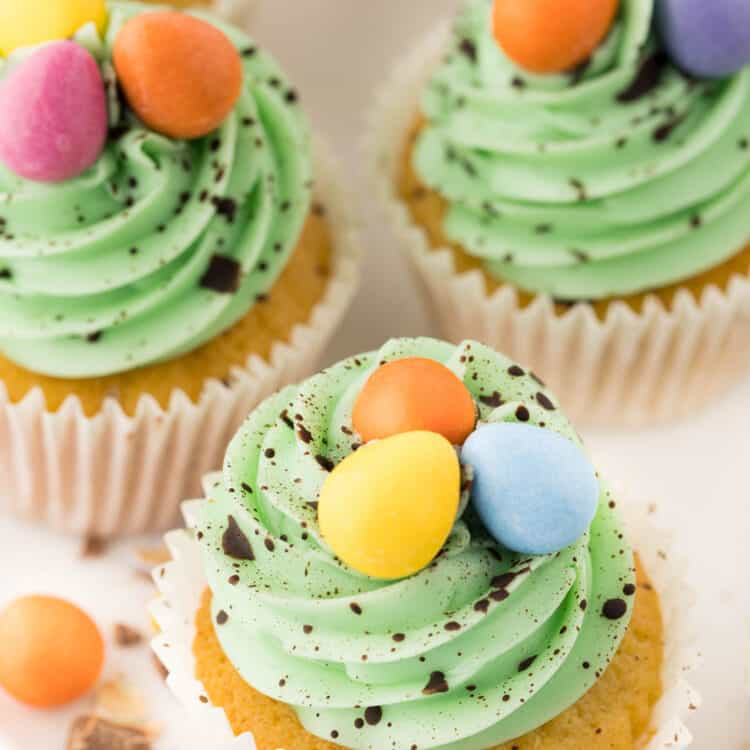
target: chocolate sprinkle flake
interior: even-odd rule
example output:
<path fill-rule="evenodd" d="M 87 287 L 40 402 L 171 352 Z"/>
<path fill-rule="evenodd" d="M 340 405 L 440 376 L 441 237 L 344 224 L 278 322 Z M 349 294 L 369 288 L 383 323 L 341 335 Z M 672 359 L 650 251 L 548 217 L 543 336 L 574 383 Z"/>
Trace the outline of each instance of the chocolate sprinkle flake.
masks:
<path fill-rule="evenodd" d="M 474 610 L 479 612 L 486 613 L 489 609 L 490 604 L 489 600 L 485 598 L 480 600 L 476 602 L 474 606 Z"/>
<path fill-rule="evenodd" d="M 624 595 L 628 596 L 632 596 L 634 595 L 636 591 L 636 587 L 634 584 L 630 583 L 624 586 L 623 591 Z"/>
<path fill-rule="evenodd" d="M 675 129 L 681 125 L 684 120 L 684 116 L 677 116 L 658 127 L 652 134 L 653 140 L 657 143 L 661 143 L 669 139 Z"/>
<path fill-rule="evenodd" d="M 361 615 L 363 611 L 361 606 L 355 602 L 351 602 L 353 603 L 350 603 L 350 608 L 352 612 L 356 615 Z"/>
<path fill-rule="evenodd" d="M 229 615 L 224 610 L 220 610 L 217 614 L 216 621 L 218 625 L 225 625 L 229 618 Z"/>
<path fill-rule="evenodd" d="M 494 391 L 492 395 L 488 396 L 480 396 L 479 401 L 486 406 L 494 408 L 498 408 L 503 405 L 503 401 L 498 391 Z"/>
<path fill-rule="evenodd" d="M 621 103 L 629 103 L 637 101 L 651 92 L 660 84 L 667 61 L 666 55 L 659 50 L 643 59 L 634 79 L 628 87 L 617 95 L 617 101 Z"/>
<path fill-rule="evenodd" d="M 393 634 L 392 638 L 395 642 L 400 643 L 404 641 L 406 637 L 405 634 L 401 633 L 396 633 L 394 634 Z"/>
<path fill-rule="evenodd" d="M 571 178 L 569 182 L 572 188 L 577 192 L 578 200 L 582 202 L 587 200 L 587 193 L 586 188 L 584 184 L 580 179 L 576 178 Z"/>
<path fill-rule="evenodd" d="M 90 343 L 96 343 L 101 339 L 102 335 L 102 331 L 96 331 L 91 333 L 86 336 L 86 341 Z"/>
<path fill-rule="evenodd" d="M 512 365 L 508 370 L 508 374 L 514 377 L 520 377 L 525 375 L 525 371 L 521 367 L 517 365 Z"/>
<path fill-rule="evenodd" d="M 7 268 L 3 268 L 5 269 L 0 269 L 0 279 L 5 280 L 9 280 L 13 278 L 13 275 L 11 270 Z"/>
<path fill-rule="evenodd" d="M 363 719 L 359 717 L 355 719 L 354 724 L 355 728 L 360 729 L 364 728 L 364 719 Z"/>
<path fill-rule="evenodd" d="M 300 439 L 304 442 L 308 444 L 312 442 L 313 438 L 312 433 L 308 430 L 301 424 L 300 424 L 297 431 Z"/>
<path fill-rule="evenodd" d="M 275 545 L 272 539 L 271 538 L 267 538 L 264 540 L 264 544 L 266 548 L 269 552 L 273 552 L 275 549 Z"/>
<path fill-rule="evenodd" d="M 471 40 L 465 37 L 461 42 L 459 46 L 460 52 L 466 56 L 472 63 L 476 63 L 478 58 L 476 44 Z"/>
<path fill-rule="evenodd" d="M 312 633 L 313 631 L 313 626 L 312 626 L 308 624 L 303 626 L 303 632 L 308 635 Z"/>
<path fill-rule="evenodd" d="M 234 199 L 227 197 L 222 197 L 214 196 L 211 201 L 212 204 L 215 208 L 217 214 L 225 217 L 228 223 L 233 223 L 235 219 L 237 208 L 237 203 Z"/>
<path fill-rule="evenodd" d="M 250 561 L 254 561 L 255 557 L 250 543 L 247 537 L 237 523 L 235 518 L 231 514 L 228 518 L 228 527 L 223 534 L 221 543 L 224 554 L 236 560 Z"/>
<path fill-rule="evenodd" d="M 366 709 L 364 714 L 367 724 L 371 726 L 375 726 L 381 721 L 383 714 L 382 708 L 379 706 L 371 706 Z"/>
<path fill-rule="evenodd" d="M 241 267 L 237 261 L 231 258 L 215 253 L 212 257 L 208 268 L 200 281 L 200 286 L 213 291 L 224 294 L 236 292 L 239 288 L 239 283 Z"/>
<path fill-rule="evenodd" d="M 624 600 L 617 598 L 615 599 L 611 599 L 605 602 L 602 611 L 602 615 L 609 620 L 619 620 L 627 613 L 627 605 Z"/>
<path fill-rule="evenodd" d="M 229 584 L 235 586 L 239 584 L 240 580 L 240 579 L 239 575 L 233 574 L 235 575 L 230 576 L 228 580 Z"/>
<path fill-rule="evenodd" d="M 453 632 L 457 631 L 461 629 L 461 624 L 455 621 L 450 621 L 444 626 L 445 630 L 449 632 Z"/>
<path fill-rule="evenodd" d="M 422 691 L 422 695 L 431 695 L 448 692 L 449 688 L 448 684 L 445 678 L 445 674 L 440 671 L 435 671 L 430 674 L 428 682 Z"/>
<path fill-rule="evenodd" d="M 536 655 L 527 658 L 520 662 L 518 666 L 518 672 L 524 672 L 530 668 L 536 659 Z"/>
<path fill-rule="evenodd" d="M 325 456 L 321 455 L 316 455 L 315 459 L 322 468 L 326 471 L 330 472 L 334 470 L 335 466 L 331 459 Z"/>
<path fill-rule="evenodd" d="M 528 422 L 530 418 L 530 413 L 527 407 L 522 405 L 518 407 L 515 413 L 517 419 L 521 422 Z"/>
<path fill-rule="evenodd" d="M 557 410 L 554 404 L 543 392 L 539 392 L 535 395 L 538 402 L 543 408 L 547 410 L 552 411 Z"/>

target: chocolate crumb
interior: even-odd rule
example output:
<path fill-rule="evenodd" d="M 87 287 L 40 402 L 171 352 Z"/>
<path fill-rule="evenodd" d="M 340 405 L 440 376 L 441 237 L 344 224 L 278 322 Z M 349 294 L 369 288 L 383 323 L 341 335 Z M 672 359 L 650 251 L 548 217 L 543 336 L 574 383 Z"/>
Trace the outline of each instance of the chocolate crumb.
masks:
<path fill-rule="evenodd" d="M 351 603 L 350 604 L 350 608 L 352 612 L 356 615 L 361 615 L 363 611 L 360 605 L 354 602 L 353 602 Z"/>
<path fill-rule="evenodd" d="M 383 713 L 381 706 L 371 706 L 366 709 L 364 714 L 367 724 L 371 726 L 375 726 L 381 721 Z"/>
<path fill-rule="evenodd" d="M 330 472 L 334 470 L 335 466 L 331 459 L 325 456 L 321 455 L 316 455 L 315 459 L 320 466 L 326 471 Z"/>
<path fill-rule="evenodd" d="M 539 404 L 545 409 L 553 412 L 556 408 L 554 404 L 546 394 L 540 392 L 536 394 L 536 398 Z"/>
<path fill-rule="evenodd" d="M 200 281 L 200 286 L 222 294 L 233 293 L 239 289 L 239 283 L 241 267 L 239 263 L 234 259 L 218 254 L 214 254 L 211 259 L 208 268 Z"/>
<path fill-rule="evenodd" d="M 237 523 L 234 517 L 230 515 L 228 518 L 228 527 L 222 537 L 222 548 L 225 554 L 233 559 L 250 561 L 254 561 L 255 557 L 250 543 L 247 537 Z"/>
<path fill-rule="evenodd" d="M 67 750 L 152 750 L 152 746 L 145 732 L 138 728 L 112 722 L 90 715 L 77 718 L 73 723 L 68 737 Z"/>
<path fill-rule="evenodd" d="M 114 639 L 117 647 L 128 648 L 141 644 L 143 641 L 143 636 L 141 632 L 135 628 L 126 624 L 120 623 L 116 623 L 114 627 Z"/>
<path fill-rule="evenodd" d="M 619 620 L 627 613 L 627 605 L 625 601 L 618 598 L 607 600 L 603 606 L 602 615 L 609 620 Z"/>
<path fill-rule="evenodd" d="M 227 623 L 229 616 L 225 610 L 221 610 L 217 613 L 216 620 L 217 624 L 221 626 Z"/>
<path fill-rule="evenodd" d="M 440 671 L 435 671 L 430 674 L 428 682 L 422 691 L 422 695 L 430 695 L 448 692 L 449 688 L 448 684 L 445 678 L 445 674 Z"/>
<path fill-rule="evenodd" d="M 519 663 L 518 668 L 518 672 L 523 672 L 529 669 L 538 656 L 534 655 L 525 659 Z"/>
<path fill-rule="evenodd" d="M 227 197 L 222 197 L 214 196 L 211 200 L 212 205 L 214 206 L 218 215 L 224 216 L 229 224 L 232 224 L 235 220 L 237 208 L 237 203 L 234 199 Z"/>
<path fill-rule="evenodd" d="M 106 553 L 108 545 L 107 541 L 99 537 L 91 535 L 84 538 L 81 548 L 81 557 L 86 558 L 100 557 Z"/>
<path fill-rule="evenodd" d="M 477 53 L 477 48 L 475 43 L 471 40 L 465 37 L 461 42 L 459 46 L 459 51 L 467 57 L 472 63 L 476 63 L 478 58 Z"/>
<path fill-rule="evenodd" d="M 485 405 L 492 408 L 498 408 L 503 405 L 503 401 L 498 391 L 494 391 L 492 395 L 488 396 L 480 396 L 479 399 L 480 402 Z"/>

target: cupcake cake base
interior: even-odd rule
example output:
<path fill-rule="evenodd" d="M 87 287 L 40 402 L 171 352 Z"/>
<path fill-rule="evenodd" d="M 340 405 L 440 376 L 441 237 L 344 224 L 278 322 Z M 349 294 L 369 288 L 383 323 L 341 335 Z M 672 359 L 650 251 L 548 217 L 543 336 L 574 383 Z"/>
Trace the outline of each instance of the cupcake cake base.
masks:
<path fill-rule="evenodd" d="M 681 750 L 693 742 L 683 718 L 700 705 L 700 697 L 686 681 L 697 660 L 689 618 L 685 616 L 693 595 L 669 535 L 655 523 L 653 506 L 619 503 L 640 553 L 636 607 L 629 631 L 608 671 L 592 690 L 563 715 L 533 733 L 500 746 L 499 750 L 551 748 L 632 748 L 640 750 Z M 174 559 L 153 573 L 162 596 L 152 604 L 152 612 L 162 631 L 152 645 L 169 672 L 168 683 L 194 719 L 196 736 L 209 738 L 214 750 L 306 750 L 333 750 L 340 745 L 311 736 L 302 728 L 291 709 L 257 693 L 240 678 L 222 652 L 214 633 L 199 547 L 190 530 L 172 532 L 165 538 Z M 188 526 L 192 528 L 200 501 L 184 503 L 183 510 Z M 213 477 L 206 478 L 207 488 Z"/>
<path fill-rule="evenodd" d="M 603 676 L 583 698 L 562 714 L 532 733 L 487 750 L 629 750 L 638 746 L 638 738 L 647 738 L 651 730 L 651 712 L 661 693 L 661 673 L 663 661 L 663 627 L 658 596 L 642 565 L 637 563 L 638 587 L 633 618 L 619 652 Z M 275 750 L 280 747 L 302 750 L 335 750 L 341 746 L 314 737 L 304 729 L 291 708 L 261 694 L 245 682 L 225 655 L 217 638 L 212 618 L 210 593 L 206 592 L 196 618 L 196 634 L 194 646 L 196 676 L 203 683 L 209 703 L 223 708 L 235 734 L 252 733 L 258 750 Z"/>
<path fill-rule="evenodd" d="M 408 159 L 419 126 L 420 97 L 450 41 L 450 25 L 445 23 L 432 32 L 397 66 L 374 107 L 367 146 L 374 183 L 387 217 L 401 246 L 410 254 L 444 337 L 454 342 L 473 337 L 534 368 L 555 390 L 570 417 L 577 423 L 637 427 L 686 417 L 701 409 L 740 380 L 750 367 L 750 249 L 738 248 L 738 253 L 724 264 L 686 282 L 659 291 L 595 303 L 583 302 L 561 304 L 545 294 L 533 295 L 489 277 L 477 260 L 446 240 L 442 225 L 443 200 L 419 184 Z"/>

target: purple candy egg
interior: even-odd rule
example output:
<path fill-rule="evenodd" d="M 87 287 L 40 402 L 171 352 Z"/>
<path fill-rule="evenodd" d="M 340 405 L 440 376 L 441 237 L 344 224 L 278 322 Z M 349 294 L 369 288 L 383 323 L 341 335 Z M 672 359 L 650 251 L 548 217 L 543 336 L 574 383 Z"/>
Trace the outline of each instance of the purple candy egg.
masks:
<path fill-rule="evenodd" d="M 711 78 L 722 78 L 735 73 L 750 63 L 750 0 L 657 0 L 657 12 L 659 28 L 666 47 L 676 64 L 687 73 L 700 77 Z"/>
<path fill-rule="evenodd" d="M 79 175 L 95 163 L 104 148 L 108 127 L 107 104 L 104 83 L 96 61 L 86 49 L 71 41 L 59 41 L 44 46 L 13 68 L 0 85 L 0 160 L 16 175 L 39 182 L 60 182 Z"/>

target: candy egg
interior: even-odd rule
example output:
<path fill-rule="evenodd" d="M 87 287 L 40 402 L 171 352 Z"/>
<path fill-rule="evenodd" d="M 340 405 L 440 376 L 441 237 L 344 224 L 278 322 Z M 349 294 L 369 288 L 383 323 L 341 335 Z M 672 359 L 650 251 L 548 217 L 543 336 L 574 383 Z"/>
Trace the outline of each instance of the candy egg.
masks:
<path fill-rule="evenodd" d="M 363 574 L 380 579 L 398 579 L 414 574 L 429 564 L 438 553 L 451 532 L 458 509 L 460 490 L 460 470 L 456 452 L 448 441 L 434 432 L 409 432 L 366 445 L 340 463 L 327 478 L 320 495 L 318 513 L 321 532 L 325 540 L 343 562 Z"/>
<path fill-rule="evenodd" d="M 243 70 L 239 53 L 225 34 L 211 24 L 189 15 L 175 11 L 138 14 L 125 25 L 115 40 L 113 59 L 117 75 L 129 104 L 144 123 L 154 130 L 176 139 L 192 139 L 204 136 L 216 129 L 232 111 L 241 93 Z"/>
<path fill-rule="evenodd" d="M 74 42 L 62 41 L 45 45 L 11 71 L 0 86 L 0 160 L 15 174 L 31 180 L 46 182 L 62 181 L 77 176 L 94 164 L 103 150 L 107 135 L 107 110 L 105 90 L 101 74 L 94 58 L 87 50 Z"/>
<path fill-rule="evenodd" d="M 388 363 L 378 368 L 368 380 L 356 400 L 353 412 L 353 426 L 366 442 L 405 432 L 424 430 L 440 433 L 453 444 L 460 446 L 474 428 L 476 418 L 474 402 L 470 393 L 461 380 L 449 369 L 437 361 L 421 358 L 407 358 Z"/>
<path fill-rule="evenodd" d="M 501 544 L 511 550 L 525 554 L 545 554 L 559 551 L 579 539 L 590 526 L 598 507 L 599 487 L 594 468 L 580 448 L 571 441 L 552 431 L 518 423 L 494 423 L 482 427 L 469 437 L 463 449 L 461 460 L 473 468 L 472 502 L 477 513 L 492 536 Z"/>
<path fill-rule="evenodd" d="M 96 625 L 87 614 L 69 602 L 57 598 L 42 596 L 30 596 L 15 600 L 0 615 L 0 685 L 18 700 L 32 706 L 43 708 L 59 706 L 81 697 L 93 687 L 99 677 L 104 659 L 104 642 Z"/>
<path fill-rule="evenodd" d="M 68 0 L 51 2 L 50 0 L 3 0 L 0 4 L 0 53 L 6 56 L 19 47 L 33 45 L 48 41 L 68 38 L 86 24 L 91 22 L 95 23 L 100 32 L 104 31 L 107 20 L 106 0 Z"/>
<path fill-rule="evenodd" d="M 662 38 L 672 58 L 679 67 L 692 75 L 710 78 L 720 78 L 733 74 L 750 63 L 750 3 L 746 0 L 661 0 L 657 4 L 657 19 Z"/>
<path fill-rule="evenodd" d="M 492 19 L 494 36 L 507 55 L 520 66 L 534 73 L 559 73 L 571 70 L 586 60 L 604 40 L 611 28 L 619 7 L 619 0 L 495 0 Z"/>

